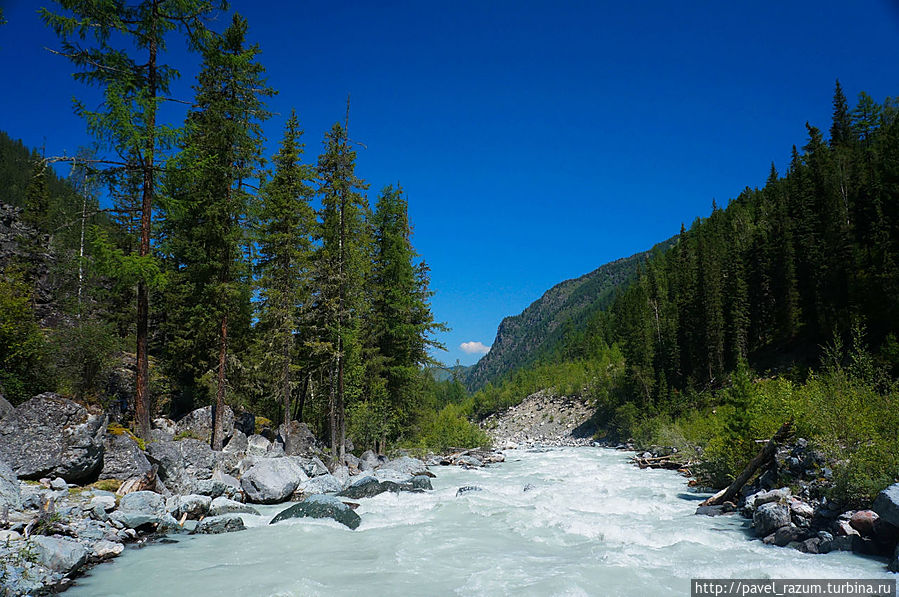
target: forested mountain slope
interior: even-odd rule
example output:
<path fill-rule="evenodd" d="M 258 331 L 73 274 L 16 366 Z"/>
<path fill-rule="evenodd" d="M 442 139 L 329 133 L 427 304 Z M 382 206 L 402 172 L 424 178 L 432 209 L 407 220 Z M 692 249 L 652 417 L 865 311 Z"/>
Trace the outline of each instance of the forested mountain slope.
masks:
<path fill-rule="evenodd" d="M 666 249 L 677 243 L 675 237 L 655 246 L 651 251 L 643 252 L 605 264 L 595 270 L 577 278 L 564 281 L 551 288 L 518 315 L 507 317 L 500 323 L 496 337 L 489 352 L 467 371 L 466 384 L 471 391 L 479 389 L 489 382 L 496 382 L 510 372 L 533 363 L 541 357 L 554 351 L 567 332 L 582 327 L 599 311 L 606 307 L 613 298 L 615 289 L 633 279 L 640 265 L 652 251 Z"/>

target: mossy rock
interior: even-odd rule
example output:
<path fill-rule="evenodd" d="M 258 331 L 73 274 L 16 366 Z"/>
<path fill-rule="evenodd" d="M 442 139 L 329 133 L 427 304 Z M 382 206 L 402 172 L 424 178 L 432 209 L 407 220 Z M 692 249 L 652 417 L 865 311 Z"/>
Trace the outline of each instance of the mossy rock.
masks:
<path fill-rule="evenodd" d="M 89 488 L 94 489 L 105 491 L 116 492 L 122 485 L 123 481 L 115 479 L 103 479 L 95 482 L 88 486 Z"/>
<path fill-rule="evenodd" d="M 141 450 L 146 450 L 146 444 L 144 440 L 138 437 L 129 429 L 118 423 L 110 423 L 107 427 L 107 433 L 111 435 L 126 435 L 136 442 Z"/>

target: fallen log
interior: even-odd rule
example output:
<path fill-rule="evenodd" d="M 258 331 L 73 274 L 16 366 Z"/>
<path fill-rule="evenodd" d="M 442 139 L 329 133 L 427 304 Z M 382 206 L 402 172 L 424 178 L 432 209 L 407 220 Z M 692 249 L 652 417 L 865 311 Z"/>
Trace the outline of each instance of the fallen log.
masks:
<path fill-rule="evenodd" d="M 733 502 L 735 498 L 742 488 L 752 477 L 759 468 L 771 460 L 775 455 L 778 444 L 786 440 L 791 434 L 793 422 L 792 418 L 781 426 L 781 427 L 752 460 L 730 486 L 704 501 L 699 506 L 706 506 L 719 505 L 729 501 Z"/>

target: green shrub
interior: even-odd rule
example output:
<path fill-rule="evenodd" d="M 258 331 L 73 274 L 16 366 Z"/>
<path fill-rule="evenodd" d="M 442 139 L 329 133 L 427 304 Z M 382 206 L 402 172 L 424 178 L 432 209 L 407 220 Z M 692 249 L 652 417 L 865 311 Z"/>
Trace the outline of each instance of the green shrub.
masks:
<path fill-rule="evenodd" d="M 49 381 L 46 377 L 47 343 L 42 332 L 37 323 L 31 304 L 31 287 L 23 281 L 20 276 L 13 272 L 5 272 L 0 277 L 0 390 L 13 405 L 17 405 L 39 392 L 48 389 Z"/>

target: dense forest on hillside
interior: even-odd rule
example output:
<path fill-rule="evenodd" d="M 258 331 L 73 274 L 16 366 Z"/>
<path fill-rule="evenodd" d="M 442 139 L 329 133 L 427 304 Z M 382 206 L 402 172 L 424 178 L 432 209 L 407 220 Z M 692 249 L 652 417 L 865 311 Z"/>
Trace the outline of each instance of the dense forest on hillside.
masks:
<path fill-rule="evenodd" d="M 97 107 L 74 103 L 97 144 L 75 156 L 45 156 L 4 135 L 0 136 L 0 186 L 6 217 L 0 301 L 0 391 L 15 405 L 42 391 L 55 390 L 82 402 L 98 404 L 146 440 L 155 416 L 177 417 L 203 405 L 217 405 L 211 444 L 221 450 L 221 410 L 226 405 L 252 413 L 263 426 L 303 421 L 341 459 L 350 438 L 357 449 L 424 441 L 442 404 L 460 401 L 458 381 L 435 379 L 424 371 L 440 325 L 430 311 L 429 267 L 414 249 L 406 194 L 400 186 L 386 186 L 369 202 L 369 184 L 356 176 L 356 144 L 349 135 L 350 107 L 324 136 L 317 159 L 306 159 L 303 131 L 296 112 L 285 116 L 279 149 L 266 160 L 262 124 L 273 117 L 264 103 L 272 94 L 248 22 L 237 14 L 222 32 L 209 28 L 222 6 L 198 0 L 173 4 L 171 13 L 158 12 L 153 1 L 132 4 L 82 3 L 58 12 L 42 10 L 42 18 L 57 34 L 79 80 L 101 89 L 105 101 Z M 180 65 L 164 64 L 166 42 L 191 46 L 202 65 L 183 122 L 163 122 L 159 108 Z M 440 422 L 481 441 L 484 437 L 461 416 Z"/>
<path fill-rule="evenodd" d="M 725 208 L 713 205 L 712 213 L 680 231 L 676 246 L 651 253 L 632 282 L 619 288 L 612 302 L 583 325 L 569 330 L 550 355 L 473 394 L 464 410 L 480 418 L 537 390 L 553 386 L 558 392 L 584 395 L 597 403 L 597 421 L 610 437 L 685 444 L 706 450 L 709 482 L 720 484 L 741 467 L 752 453 L 754 439 L 770 436 L 786 419 L 796 418 L 800 432 L 818 440 L 848 464 L 842 472 L 842 498 L 862 500 L 897 477 L 899 445 L 895 420 L 899 360 L 899 103 L 890 99 L 879 105 L 863 92 L 852 108 L 837 82 L 829 140 L 815 127 L 807 124 L 808 138 L 801 150 L 793 147 L 789 170 L 782 176 L 772 167 L 765 187 L 745 190 Z"/>

